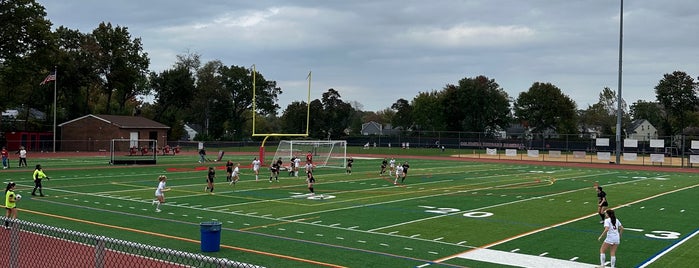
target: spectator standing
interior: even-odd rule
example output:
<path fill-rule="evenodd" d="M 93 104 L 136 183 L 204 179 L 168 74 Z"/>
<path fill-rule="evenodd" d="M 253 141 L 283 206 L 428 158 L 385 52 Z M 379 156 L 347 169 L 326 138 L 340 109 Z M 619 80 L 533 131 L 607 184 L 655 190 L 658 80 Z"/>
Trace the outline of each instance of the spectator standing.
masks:
<path fill-rule="evenodd" d="M 26 156 L 27 158 L 27 152 L 24 146 L 20 146 L 20 148 L 16 154 L 20 155 L 19 156 L 19 167 L 23 167 L 21 166 L 27 167 Z"/>
<path fill-rule="evenodd" d="M 9 152 L 8 152 L 6 147 L 3 146 L 1 152 L 0 150 L 0 154 L 2 157 L 2 161 L 3 169 L 5 169 L 9 168 Z"/>

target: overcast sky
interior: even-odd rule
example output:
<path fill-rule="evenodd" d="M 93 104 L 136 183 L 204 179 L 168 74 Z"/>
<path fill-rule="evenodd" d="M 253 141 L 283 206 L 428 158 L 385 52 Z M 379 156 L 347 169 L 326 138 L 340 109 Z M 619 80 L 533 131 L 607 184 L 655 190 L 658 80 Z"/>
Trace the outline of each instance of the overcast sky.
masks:
<path fill-rule="evenodd" d="M 102 21 L 127 27 L 132 36 L 142 38 L 143 46 L 151 61 L 150 69 L 157 72 L 170 68 L 176 62 L 176 55 L 191 52 L 201 54 L 203 62 L 220 59 L 225 65 L 254 66 L 269 80 L 275 80 L 284 92 L 280 99 L 282 110 L 292 101 L 306 100 L 308 71 L 312 71 L 312 99 L 318 98 L 330 88 L 337 89 L 345 102 L 360 102 L 364 111 L 378 111 L 389 107 L 400 98 L 411 100 L 420 92 L 440 90 L 447 84 L 456 84 L 462 78 L 484 75 L 494 80 L 514 99 L 536 82 L 549 82 L 557 86 L 583 110 L 594 103 L 605 86 L 617 92 L 620 0 L 317 0 L 313 1 L 161 0 L 60 0 L 39 0 L 55 27 L 64 26 L 89 34 Z M 696 78 L 699 73 L 699 3 L 695 0 L 626 0 L 624 4 L 623 77 L 622 95 L 629 105 L 638 100 L 655 101 L 654 88 L 665 73 L 681 70 Z"/>

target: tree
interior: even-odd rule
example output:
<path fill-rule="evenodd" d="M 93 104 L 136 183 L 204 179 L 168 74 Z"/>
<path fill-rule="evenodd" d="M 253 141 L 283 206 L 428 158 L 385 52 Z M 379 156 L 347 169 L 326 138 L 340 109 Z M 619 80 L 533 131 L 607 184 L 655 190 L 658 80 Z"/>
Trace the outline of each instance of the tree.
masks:
<path fill-rule="evenodd" d="M 548 130 L 554 131 L 560 134 L 572 134 L 577 133 L 576 105 L 572 99 L 562 93 L 560 89 L 552 84 L 536 82 L 525 92 L 521 92 L 514 104 L 514 111 L 516 118 L 526 126 L 531 127 L 532 131 L 542 133 Z"/>
<path fill-rule="evenodd" d="M 396 101 L 391 107 L 395 112 L 391 122 L 394 127 L 399 127 L 406 131 L 410 129 L 413 125 L 412 112 L 412 108 L 409 102 L 402 98 Z"/>
<path fill-rule="evenodd" d="M 617 111 L 617 96 L 612 90 L 607 87 L 606 86 L 599 95 L 599 99 L 597 103 L 588 107 L 588 109 L 581 112 L 579 120 L 584 129 L 593 128 L 603 134 L 612 135 L 616 133 Z M 626 111 L 626 103 L 622 100 L 622 125 L 626 125 L 630 120 Z"/>
<path fill-rule="evenodd" d="M 338 91 L 330 87 L 327 92 L 323 93 L 321 101 L 322 103 L 324 117 L 323 118 L 323 128 L 326 132 L 327 138 L 337 138 L 345 135 L 344 131 L 350 126 L 350 123 L 355 115 L 354 110 L 350 104 L 343 101 Z"/>
<path fill-rule="evenodd" d="M 50 111 L 53 104 L 53 98 L 42 95 L 38 83 L 51 71 L 56 64 L 52 56 L 55 50 L 54 39 L 51 30 L 51 22 L 46 17 L 45 8 L 34 0 L 2 0 L 0 4 L 0 59 L 0 98 L 0 111 L 10 107 L 14 108 L 24 104 L 46 112 Z"/>
<path fill-rule="evenodd" d="M 172 69 L 166 70 L 159 74 L 151 73 L 150 83 L 155 95 L 155 108 L 154 120 L 170 126 L 170 131 L 167 137 L 178 138 L 184 135 L 184 121 L 188 112 L 191 109 L 190 104 L 195 91 L 194 76 L 186 66 L 181 65 Z"/>
<path fill-rule="evenodd" d="M 665 74 L 658 84 L 655 88 L 656 96 L 658 102 L 666 112 L 666 118 L 667 124 L 663 128 L 664 134 L 680 134 L 686 127 L 691 125 L 696 121 L 696 117 L 695 113 L 699 104 L 699 99 L 696 93 L 697 85 L 692 77 L 681 71 L 676 71 L 671 74 Z"/>
<path fill-rule="evenodd" d="M 51 23 L 46 17 L 45 8 L 34 0 L 4 0 L 0 2 L 0 24 L 2 27 L 0 34 L 0 66 L 6 62 L 35 53 L 39 50 L 50 45 Z"/>
<path fill-rule="evenodd" d="M 444 120 L 444 115 L 440 101 L 440 93 L 436 91 L 429 92 L 421 92 L 413 99 L 412 103 L 413 111 L 412 111 L 415 124 L 420 126 L 420 129 L 425 130 L 430 130 L 434 131 L 441 130 L 445 130 L 446 128 Z"/>
<path fill-rule="evenodd" d="M 118 26 L 112 27 L 111 23 L 106 23 L 102 22 L 92 33 L 90 41 L 94 44 L 93 49 L 91 52 L 98 63 L 98 74 L 103 79 L 102 90 L 106 97 L 106 113 L 111 113 L 111 108 L 112 98 L 115 94 L 118 107 L 122 113 L 127 102 L 133 99 L 137 95 L 144 94 L 148 92 L 146 76 L 149 63 L 147 53 L 143 52 L 140 38 L 136 38 L 132 40 L 127 28 Z"/>
<path fill-rule="evenodd" d="M 510 104 L 510 100 L 507 94 L 495 81 L 484 76 L 478 76 L 473 78 L 464 78 L 460 80 L 458 86 L 446 86 L 443 98 L 443 111 L 448 128 L 448 130 L 461 131 L 488 132 L 492 132 L 505 129 L 509 124 Z"/>

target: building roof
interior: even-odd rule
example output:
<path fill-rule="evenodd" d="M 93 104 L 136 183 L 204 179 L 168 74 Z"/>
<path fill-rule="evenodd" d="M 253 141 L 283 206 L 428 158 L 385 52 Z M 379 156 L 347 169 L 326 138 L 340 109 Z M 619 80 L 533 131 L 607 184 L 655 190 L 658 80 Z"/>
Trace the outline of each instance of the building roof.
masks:
<path fill-rule="evenodd" d="M 131 116 L 109 115 L 95 115 L 89 114 L 60 124 L 57 126 L 61 127 L 86 118 L 91 117 L 119 127 L 119 128 L 130 129 L 144 128 L 151 129 L 169 129 L 170 127 L 150 119 L 138 116 Z"/>

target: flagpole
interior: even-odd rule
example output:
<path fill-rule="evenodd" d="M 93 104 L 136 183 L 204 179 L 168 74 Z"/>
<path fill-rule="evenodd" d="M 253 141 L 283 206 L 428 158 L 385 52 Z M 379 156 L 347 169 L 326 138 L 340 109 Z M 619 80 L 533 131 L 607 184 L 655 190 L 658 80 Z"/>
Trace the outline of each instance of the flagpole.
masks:
<path fill-rule="evenodd" d="M 57 66 L 54 66 L 54 77 L 55 75 L 54 84 L 54 93 L 53 114 L 53 151 L 55 154 L 56 150 L 56 114 L 57 106 L 56 108 L 57 102 Z"/>

